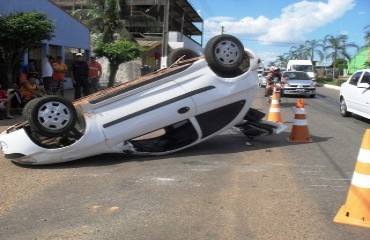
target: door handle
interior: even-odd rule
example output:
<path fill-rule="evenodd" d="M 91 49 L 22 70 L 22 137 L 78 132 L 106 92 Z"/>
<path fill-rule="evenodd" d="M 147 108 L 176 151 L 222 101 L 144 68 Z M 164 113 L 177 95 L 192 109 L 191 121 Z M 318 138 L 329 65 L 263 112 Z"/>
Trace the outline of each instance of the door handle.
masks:
<path fill-rule="evenodd" d="M 180 114 L 183 114 L 189 111 L 190 109 L 190 108 L 186 106 L 187 107 L 183 107 L 177 110 L 179 111 L 176 111 Z"/>

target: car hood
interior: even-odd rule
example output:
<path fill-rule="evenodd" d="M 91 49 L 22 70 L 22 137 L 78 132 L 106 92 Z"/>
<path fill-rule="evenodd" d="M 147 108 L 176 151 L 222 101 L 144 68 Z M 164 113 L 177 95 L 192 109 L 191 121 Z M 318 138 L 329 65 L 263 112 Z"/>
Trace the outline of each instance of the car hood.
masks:
<path fill-rule="evenodd" d="M 314 82 L 311 79 L 307 80 L 299 80 L 292 79 L 285 81 L 288 83 L 286 84 L 293 85 L 303 85 L 305 86 L 310 85 Z"/>

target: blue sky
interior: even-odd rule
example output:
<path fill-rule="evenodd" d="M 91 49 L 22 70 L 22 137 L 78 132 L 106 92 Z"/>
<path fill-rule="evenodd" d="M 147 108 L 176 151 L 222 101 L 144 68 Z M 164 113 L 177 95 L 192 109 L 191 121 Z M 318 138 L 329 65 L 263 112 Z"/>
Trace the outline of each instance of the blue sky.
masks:
<path fill-rule="evenodd" d="M 345 34 L 349 36 L 349 42 L 353 42 L 361 46 L 365 45 L 364 38 L 364 27 L 370 24 L 370 0 L 188 0 L 199 13 L 204 21 L 204 29 L 203 42 L 206 43 L 210 37 L 221 34 L 221 27 L 224 26 L 224 33 L 230 34 L 239 38 L 243 43 L 245 47 L 253 50 L 266 63 L 277 58 L 276 56 L 289 52 L 290 47 L 295 45 L 302 44 L 307 40 L 322 39 L 328 34 L 336 36 L 340 34 Z M 330 60 L 324 60 L 322 64 L 331 64 Z M 355 54 L 354 49 L 351 54 Z"/>

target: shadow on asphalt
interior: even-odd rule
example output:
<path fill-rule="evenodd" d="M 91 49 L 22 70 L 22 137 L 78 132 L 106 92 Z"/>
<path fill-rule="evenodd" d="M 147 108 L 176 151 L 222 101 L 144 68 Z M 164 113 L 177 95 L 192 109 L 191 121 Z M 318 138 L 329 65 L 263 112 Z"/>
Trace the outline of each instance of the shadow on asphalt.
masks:
<path fill-rule="evenodd" d="M 293 145 L 312 144 L 326 141 L 332 137 L 328 137 L 324 138 L 310 135 L 314 143 L 291 143 L 286 140 L 290 134 L 289 132 L 283 132 L 278 135 L 259 137 L 252 140 L 249 139 L 242 134 L 237 134 L 232 130 L 227 131 L 229 132 L 214 137 L 206 141 L 194 146 L 175 153 L 161 156 L 138 156 L 118 154 L 104 154 L 72 161 L 48 165 L 27 165 L 15 164 L 23 168 L 46 169 L 59 169 L 74 168 L 93 167 L 115 165 L 130 162 L 139 162 L 159 160 L 171 158 L 193 157 L 209 155 L 240 153 L 245 152 L 247 155 L 249 151 L 264 151 L 273 152 L 275 148 L 284 147 Z M 252 144 L 247 146 L 246 142 Z"/>

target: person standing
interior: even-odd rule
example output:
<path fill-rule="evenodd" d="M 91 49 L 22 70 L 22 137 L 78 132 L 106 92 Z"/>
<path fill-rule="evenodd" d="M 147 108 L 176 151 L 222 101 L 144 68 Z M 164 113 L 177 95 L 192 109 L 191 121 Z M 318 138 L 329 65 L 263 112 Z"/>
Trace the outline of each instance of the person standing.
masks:
<path fill-rule="evenodd" d="M 87 62 L 83 60 L 83 57 L 81 53 L 77 53 L 76 56 L 76 60 L 72 63 L 71 68 L 71 74 L 73 85 L 75 90 L 74 95 L 74 99 L 82 98 L 81 97 L 81 87 L 82 89 L 83 95 L 86 96 L 90 94 L 90 84 L 88 78 L 89 68 Z"/>
<path fill-rule="evenodd" d="M 11 105 L 10 99 L 9 101 L 7 91 L 1 88 L 1 84 L 0 87 L 0 110 L 4 110 L 6 115 L 6 118 L 9 119 L 14 119 L 14 115 L 13 117 L 10 113 Z"/>
<path fill-rule="evenodd" d="M 99 80 L 102 74 L 102 67 L 100 63 L 96 61 L 96 56 L 92 55 L 91 55 L 89 63 L 88 61 L 89 71 L 89 78 L 91 86 L 91 89 L 93 93 L 97 92 L 99 88 Z"/>
<path fill-rule="evenodd" d="M 64 96 L 64 88 L 65 74 L 67 71 L 67 66 L 66 64 L 62 62 L 62 58 L 61 56 L 57 56 L 57 62 L 53 63 L 52 68 L 53 66 L 53 78 L 52 87 L 53 93 L 55 96 L 58 92 L 60 95 L 60 96 Z"/>
<path fill-rule="evenodd" d="M 53 57 L 49 55 L 46 55 L 42 62 L 42 80 L 46 94 L 51 95 L 52 93 L 52 81 L 53 69 L 51 63 Z"/>

